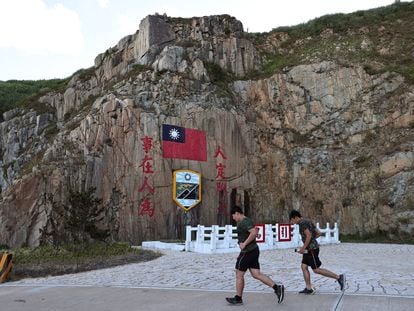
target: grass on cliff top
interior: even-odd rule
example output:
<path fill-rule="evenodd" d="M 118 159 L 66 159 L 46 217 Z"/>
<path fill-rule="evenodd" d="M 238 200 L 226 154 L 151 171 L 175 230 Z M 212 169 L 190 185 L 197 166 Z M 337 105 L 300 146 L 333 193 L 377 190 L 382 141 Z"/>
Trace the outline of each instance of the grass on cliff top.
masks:
<path fill-rule="evenodd" d="M 346 34 L 349 29 L 357 29 L 363 27 L 374 25 L 377 26 L 386 23 L 394 23 L 399 20 L 404 19 L 411 20 L 414 7 L 414 2 L 401 2 L 377 8 L 366 10 L 362 10 L 351 13 L 343 14 L 345 13 L 329 14 L 295 26 L 283 27 L 279 27 L 272 30 L 272 32 L 279 32 L 281 31 L 289 33 L 289 35 L 295 38 L 304 38 L 310 36 L 317 36 L 324 30 L 328 28 L 332 29 L 336 33 Z M 401 27 L 406 27 L 406 25 L 401 25 Z"/>
<path fill-rule="evenodd" d="M 47 80 L 16 80 L 0 81 L 0 114 L 16 107 L 22 106 L 26 108 L 33 108 L 37 111 L 44 109 L 45 108 L 40 109 L 38 101 L 39 97 L 53 91 L 59 92 L 63 92 L 69 80 L 67 79 L 51 79 Z"/>
<path fill-rule="evenodd" d="M 414 84 L 414 60 L 411 54 L 414 47 L 414 34 L 412 30 L 414 26 L 414 2 L 402 2 L 378 8 L 346 14 L 336 14 L 326 15 L 295 26 L 274 28 L 269 34 L 278 33 L 284 33 L 288 35 L 288 39 L 281 44 L 280 48 L 270 51 L 266 40 L 267 34 L 246 34 L 246 36 L 258 46 L 259 50 L 264 49 L 264 63 L 261 75 L 265 77 L 272 73 L 279 72 L 286 66 L 292 66 L 328 60 L 335 60 L 342 64 L 358 64 L 362 66 L 371 74 L 377 74 L 392 71 L 401 74 L 409 84 Z M 331 35 L 321 36 L 326 30 L 332 31 Z"/>
<path fill-rule="evenodd" d="M 42 277 L 52 275 L 59 275 L 106 268 L 130 263 L 134 263 L 152 260 L 162 255 L 160 253 L 141 249 L 133 248 L 126 243 L 116 243 L 108 244 L 101 242 L 97 242 L 89 244 L 70 244 L 57 247 L 51 246 L 42 246 L 34 248 L 21 248 L 9 251 L 13 256 L 13 268 L 8 280 L 13 281 L 29 277 Z M 0 246 L 0 253 L 4 252 Z"/>

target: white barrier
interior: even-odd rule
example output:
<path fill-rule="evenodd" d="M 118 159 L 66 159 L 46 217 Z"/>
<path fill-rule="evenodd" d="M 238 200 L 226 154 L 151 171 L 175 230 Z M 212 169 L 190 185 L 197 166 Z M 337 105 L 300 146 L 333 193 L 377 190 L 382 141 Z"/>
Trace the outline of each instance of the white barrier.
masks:
<path fill-rule="evenodd" d="M 203 253 L 218 253 L 237 252 L 240 250 L 237 243 L 237 227 L 229 225 L 222 227 L 215 225 L 208 227 L 199 225 L 196 227 L 186 226 L 186 239 L 184 247 L 184 251 Z M 298 225 L 290 225 L 291 235 L 291 241 L 279 241 L 279 224 L 272 225 L 267 223 L 265 226 L 265 237 L 264 242 L 258 244 L 261 250 L 301 247 L 303 244 L 300 237 Z M 329 223 L 328 222 L 325 229 L 320 228 L 319 223 L 317 223 L 317 229 L 321 232 L 321 236 L 317 239 L 320 244 L 336 244 L 340 243 L 339 238 L 339 229 L 336 222 L 331 230 Z"/>

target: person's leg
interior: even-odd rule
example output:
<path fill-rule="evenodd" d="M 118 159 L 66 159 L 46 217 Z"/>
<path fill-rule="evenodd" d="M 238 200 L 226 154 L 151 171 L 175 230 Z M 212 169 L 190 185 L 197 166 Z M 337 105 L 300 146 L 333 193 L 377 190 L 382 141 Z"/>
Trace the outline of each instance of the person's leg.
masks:
<path fill-rule="evenodd" d="M 282 302 L 284 298 L 284 285 L 282 284 L 277 285 L 274 281 L 267 276 L 261 273 L 259 269 L 254 268 L 250 268 L 250 272 L 253 277 L 254 278 L 261 281 L 263 283 L 267 285 L 273 289 L 278 298 L 278 303 Z"/>
<path fill-rule="evenodd" d="M 268 286 L 273 288 L 275 284 L 270 278 L 262 273 L 261 272 L 259 269 L 255 269 L 251 268 L 250 271 L 252 277 L 260 281 Z"/>
<path fill-rule="evenodd" d="M 338 280 L 339 280 L 339 275 L 336 274 L 326 269 L 322 268 L 321 267 L 322 263 L 319 257 L 319 249 L 314 249 L 316 250 L 311 250 L 310 253 L 312 257 L 312 261 L 310 264 L 310 265 L 313 270 L 313 272 L 324 276 Z"/>
<path fill-rule="evenodd" d="M 320 267 L 312 270 L 314 271 L 313 272 L 324 276 L 327 277 L 335 279 L 335 280 L 339 280 L 339 275 L 336 274 L 327 269 L 325 269 Z"/>
<path fill-rule="evenodd" d="M 244 289 L 245 284 L 244 279 L 244 277 L 245 271 L 236 270 L 236 294 L 237 296 L 242 297 Z"/>
<path fill-rule="evenodd" d="M 345 289 L 346 281 L 345 275 L 343 274 L 338 275 L 335 273 L 327 269 L 319 267 L 317 268 L 312 267 L 314 272 L 323 276 L 335 279 L 339 284 L 341 292 L 342 291 Z"/>
<path fill-rule="evenodd" d="M 308 269 L 308 265 L 307 265 L 303 263 L 302 262 L 301 267 L 303 274 L 304 279 L 306 286 L 307 289 L 311 289 L 311 286 L 310 273 Z"/>
<path fill-rule="evenodd" d="M 243 304 L 242 295 L 243 295 L 244 287 L 244 277 L 245 271 L 240 271 L 242 270 L 235 269 L 236 275 L 236 295 L 233 297 L 226 297 L 226 301 L 231 304 L 235 305 L 239 304 Z"/>
<path fill-rule="evenodd" d="M 242 304 L 243 302 L 242 297 L 244 289 L 245 282 L 244 281 L 244 275 L 248 268 L 248 254 L 244 253 L 241 252 L 238 257 L 236 263 L 235 267 L 236 279 L 236 295 L 233 297 L 226 297 L 226 301 L 230 303 L 231 304 Z"/>

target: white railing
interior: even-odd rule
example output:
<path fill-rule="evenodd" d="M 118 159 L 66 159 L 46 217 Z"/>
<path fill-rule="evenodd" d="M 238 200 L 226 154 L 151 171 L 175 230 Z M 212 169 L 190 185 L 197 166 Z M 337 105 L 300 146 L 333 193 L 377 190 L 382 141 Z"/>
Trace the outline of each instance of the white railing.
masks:
<path fill-rule="evenodd" d="M 240 250 L 237 243 L 237 234 L 235 226 L 229 225 L 222 227 L 215 225 L 208 227 L 199 224 L 197 227 L 186 226 L 186 239 L 184 249 L 186 251 L 202 253 L 217 253 L 236 252 Z M 279 234 L 279 224 L 272 225 L 267 223 L 265 226 L 265 237 L 264 241 L 258 244 L 261 250 L 299 247 L 303 245 L 299 232 L 299 228 L 298 225 L 290 225 L 291 235 L 291 241 L 280 241 L 278 234 Z M 321 236 L 317 239 L 320 244 L 336 244 L 340 243 L 339 238 L 339 229 L 336 222 L 331 230 L 329 223 L 328 222 L 325 229 L 320 228 L 319 223 L 317 223 L 317 229 L 321 232 Z"/>

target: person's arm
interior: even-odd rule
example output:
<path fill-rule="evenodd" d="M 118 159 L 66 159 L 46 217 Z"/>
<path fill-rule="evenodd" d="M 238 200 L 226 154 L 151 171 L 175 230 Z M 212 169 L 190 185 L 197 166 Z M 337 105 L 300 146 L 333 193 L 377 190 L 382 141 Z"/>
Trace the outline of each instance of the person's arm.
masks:
<path fill-rule="evenodd" d="M 242 250 L 254 240 L 256 239 L 257 233 L 257 229 L 254 227 L 249 230 L 249 235 L 247 239 L 243 242 L 239 244 L 240 249 Z"/>
<path fill-rule="evenodd" d="M 304 254 L 311 241 L 312 235 L 312 234 L 308 228 L 306 228 L 304 232 L 306 237 L 304 243 L 304 244 L 300 250 L 298 252 L 302 254 Z"/>

